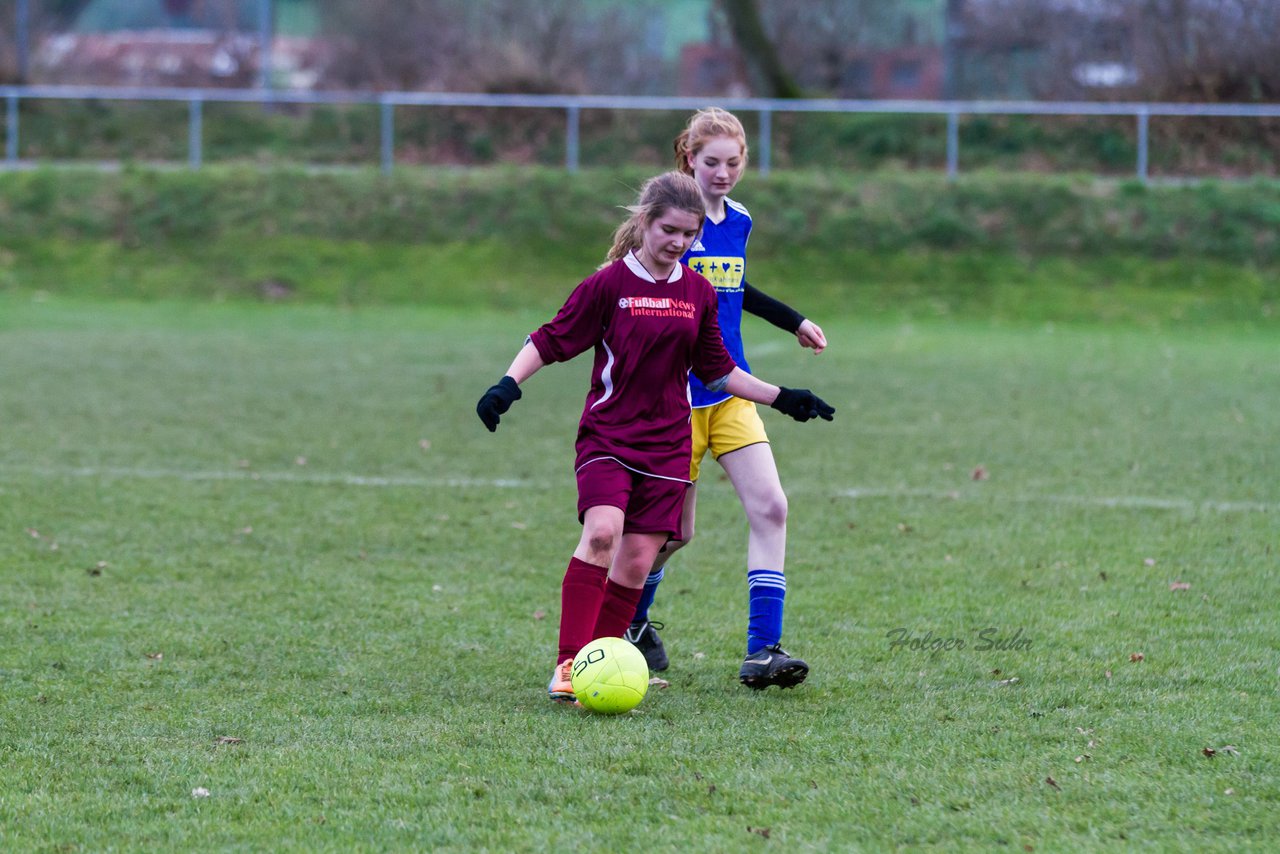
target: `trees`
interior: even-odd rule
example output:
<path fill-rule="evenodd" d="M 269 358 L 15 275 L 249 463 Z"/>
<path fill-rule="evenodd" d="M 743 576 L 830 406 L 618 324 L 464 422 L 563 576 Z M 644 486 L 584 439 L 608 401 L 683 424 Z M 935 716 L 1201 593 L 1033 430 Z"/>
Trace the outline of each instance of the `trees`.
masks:
<path fill-rule="evenodd" d="M 964 61 L 987 68 L 989 76 L 1004 68 L 1014 68 L 1029 94 L 1044 98 L 1119 98 L 1137 100 L 1214 101 L 1251 101 L 1280 99 L 1280 5 L 1273 0 L 1112 0 L 1106 3 L 1077 0 L 966 0 L 960 28 L 964 33 L 961 49 Z M 1034 56 L 1035 62 L 1019 69 L 1015 63 L 1019 57 Z M 971 79 L 968 95 L 991 93 L 976 92 Z"/>
<path fill-rule="evenodd" d="M 771 38 L 766 32 L 755 0 L 720 0 L 730 31 L 749 70 L 758 93 L 766 97 L 783 98 L 799 98 L 802 93 L 791 74 L 784 68 Z"/>
<path fill-rule="evenodd" d="M 527 92 L 622 92 L 643 87 L 639 78 L 647 71 L 644 43 L 635 35 L 643 30 L 645 4 L 608 6 L 586 0 L 541 0 L 534 4 L 519 0 L 327 0 L 321 7 L 323 33 L 336 44 L 329 83 L 360 88 Z"/>
<path fill-rule="evenodd" d="M 31 55 L 41 36 L 49 31 L 70 25 L 92 0 L 0 0 L 0 83 L 30 81 L 21 79 L 28 72 Z"/>
<path fill-rule="evenodd" d="M 935 43 L 941 32 L 941 6 L 928 0 L 772 0 L 758 4 L 753 0 L 717 0 L 716 7 L 749 69 L 755 94 L 770 97 L 798 97 L 803 89 L 807 95 L 844 95 L 863 87 L 857 81 L 860 60 L 874 51 Z"/>
<path fill-rule="evenodd" d="M 1150 35 L 1138 60 L 1146 78 L 1145 97 L 1163 100 L 1229 101 L 1275 101 L 1280 97 L 1280 5 L 1272 0 L 1130 0 L 1138 5 L 1144 27 Z"/>

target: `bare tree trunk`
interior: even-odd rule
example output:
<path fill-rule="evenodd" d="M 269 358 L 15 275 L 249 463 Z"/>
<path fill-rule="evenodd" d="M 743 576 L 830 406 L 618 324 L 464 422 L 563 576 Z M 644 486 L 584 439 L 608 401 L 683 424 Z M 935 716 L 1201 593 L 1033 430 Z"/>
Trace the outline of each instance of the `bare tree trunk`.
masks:
<path fill-rule="evenodd" d="M 765 31 L 755 0 L 721 0 L 734 39 L 748 67 L 762 89 L 762 96 L 777 98 L 802 98 L 802 92 L 790 74 L 783 68 L 775 47 Z"/>

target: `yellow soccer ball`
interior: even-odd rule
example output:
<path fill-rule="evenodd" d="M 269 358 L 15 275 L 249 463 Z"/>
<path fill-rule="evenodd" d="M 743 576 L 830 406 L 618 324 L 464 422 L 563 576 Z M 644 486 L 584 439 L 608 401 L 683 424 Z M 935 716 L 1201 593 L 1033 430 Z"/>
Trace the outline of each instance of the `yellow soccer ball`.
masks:
<path fill-rule="evenodd" d="M 593 641 L 581 649 L 574 658 L 571 680 L 575 695 L 583 708 L 596 713 L 612 715 L 624 713 L 636 707 L 644 697 L 648 687 L 649 671 L 643 654 L 631 643 L 616 637 L 603 637 Z"/>

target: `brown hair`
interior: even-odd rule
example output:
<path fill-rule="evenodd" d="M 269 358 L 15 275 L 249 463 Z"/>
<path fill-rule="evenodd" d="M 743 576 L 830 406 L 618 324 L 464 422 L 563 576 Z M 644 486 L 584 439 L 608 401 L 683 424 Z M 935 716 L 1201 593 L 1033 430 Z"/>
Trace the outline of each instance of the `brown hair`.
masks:
<path fill-rule="evenodd" d="M 671 210 L 683 211 L 697 215 L 700 226 L 705 217 L 705 207 L 700 191 L 695 181 L 687 175 L 673 170 L 648 179 L 641 187 L 637 204 L 627 208 L 632 215 L 618 227 L 613 238 L 613 244 L 606 256 L 605 266 L 626 256 L 631 251 L 642 246 L 642 231 L 655 220 Z"/>
<path fill-rule="evenodd" d="M 744 128 L 738 118 L 728 111 L 715 107 L 709 107 L 698 111 L 690 118 L 686 127 L 674 140 L 674 150 L 677 169 L 686 174 L 693 175 L 693 170 L 689 163 L 690 157 L 696 156 L 709 140 L 721 136 L 733 138 L 740 144 L 744 166 L 747 158 L 748 150 Z"/>

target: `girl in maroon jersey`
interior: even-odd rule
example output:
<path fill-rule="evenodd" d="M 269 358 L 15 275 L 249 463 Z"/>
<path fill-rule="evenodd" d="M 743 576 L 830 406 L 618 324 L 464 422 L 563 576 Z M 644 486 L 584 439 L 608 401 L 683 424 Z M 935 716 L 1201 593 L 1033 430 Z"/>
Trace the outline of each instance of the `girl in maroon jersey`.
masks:
<path fill-rule="evenodd" d="M 576 442 L 578 514 L 584 530 L 563 578 L 559 648 L 548 694 L 554 701 L 573 702 L 571 678 L 573 656 L 595 637 L 620 637 L 629 625 L 655 557 L 668 539 L 682 537 L 681 516 L 688 483 L 691 436 L 687 380 L 691 371 L 706 386 L 770 406 L 802 422 L 818 417 L 831 421 L 834 409 L 808 390 L 778 388 L 739 369 L 725 349 L 717 321 L 717 295 L 708 280 L 679 263 L 701 229 L 706 210 L 695 180 L 676 171 L 647 180 L 630 218 L 618 228 L 604 266 L 577 286 L 555 318 L 532 333 L 500 382 L 488 389 L 477 405 L 477 413 L 490 431 L 496 430 L 502 414 L 522 395 L 519 385 L 548 363 L 565 361 L 594 348 L 594 365 Z"/>

